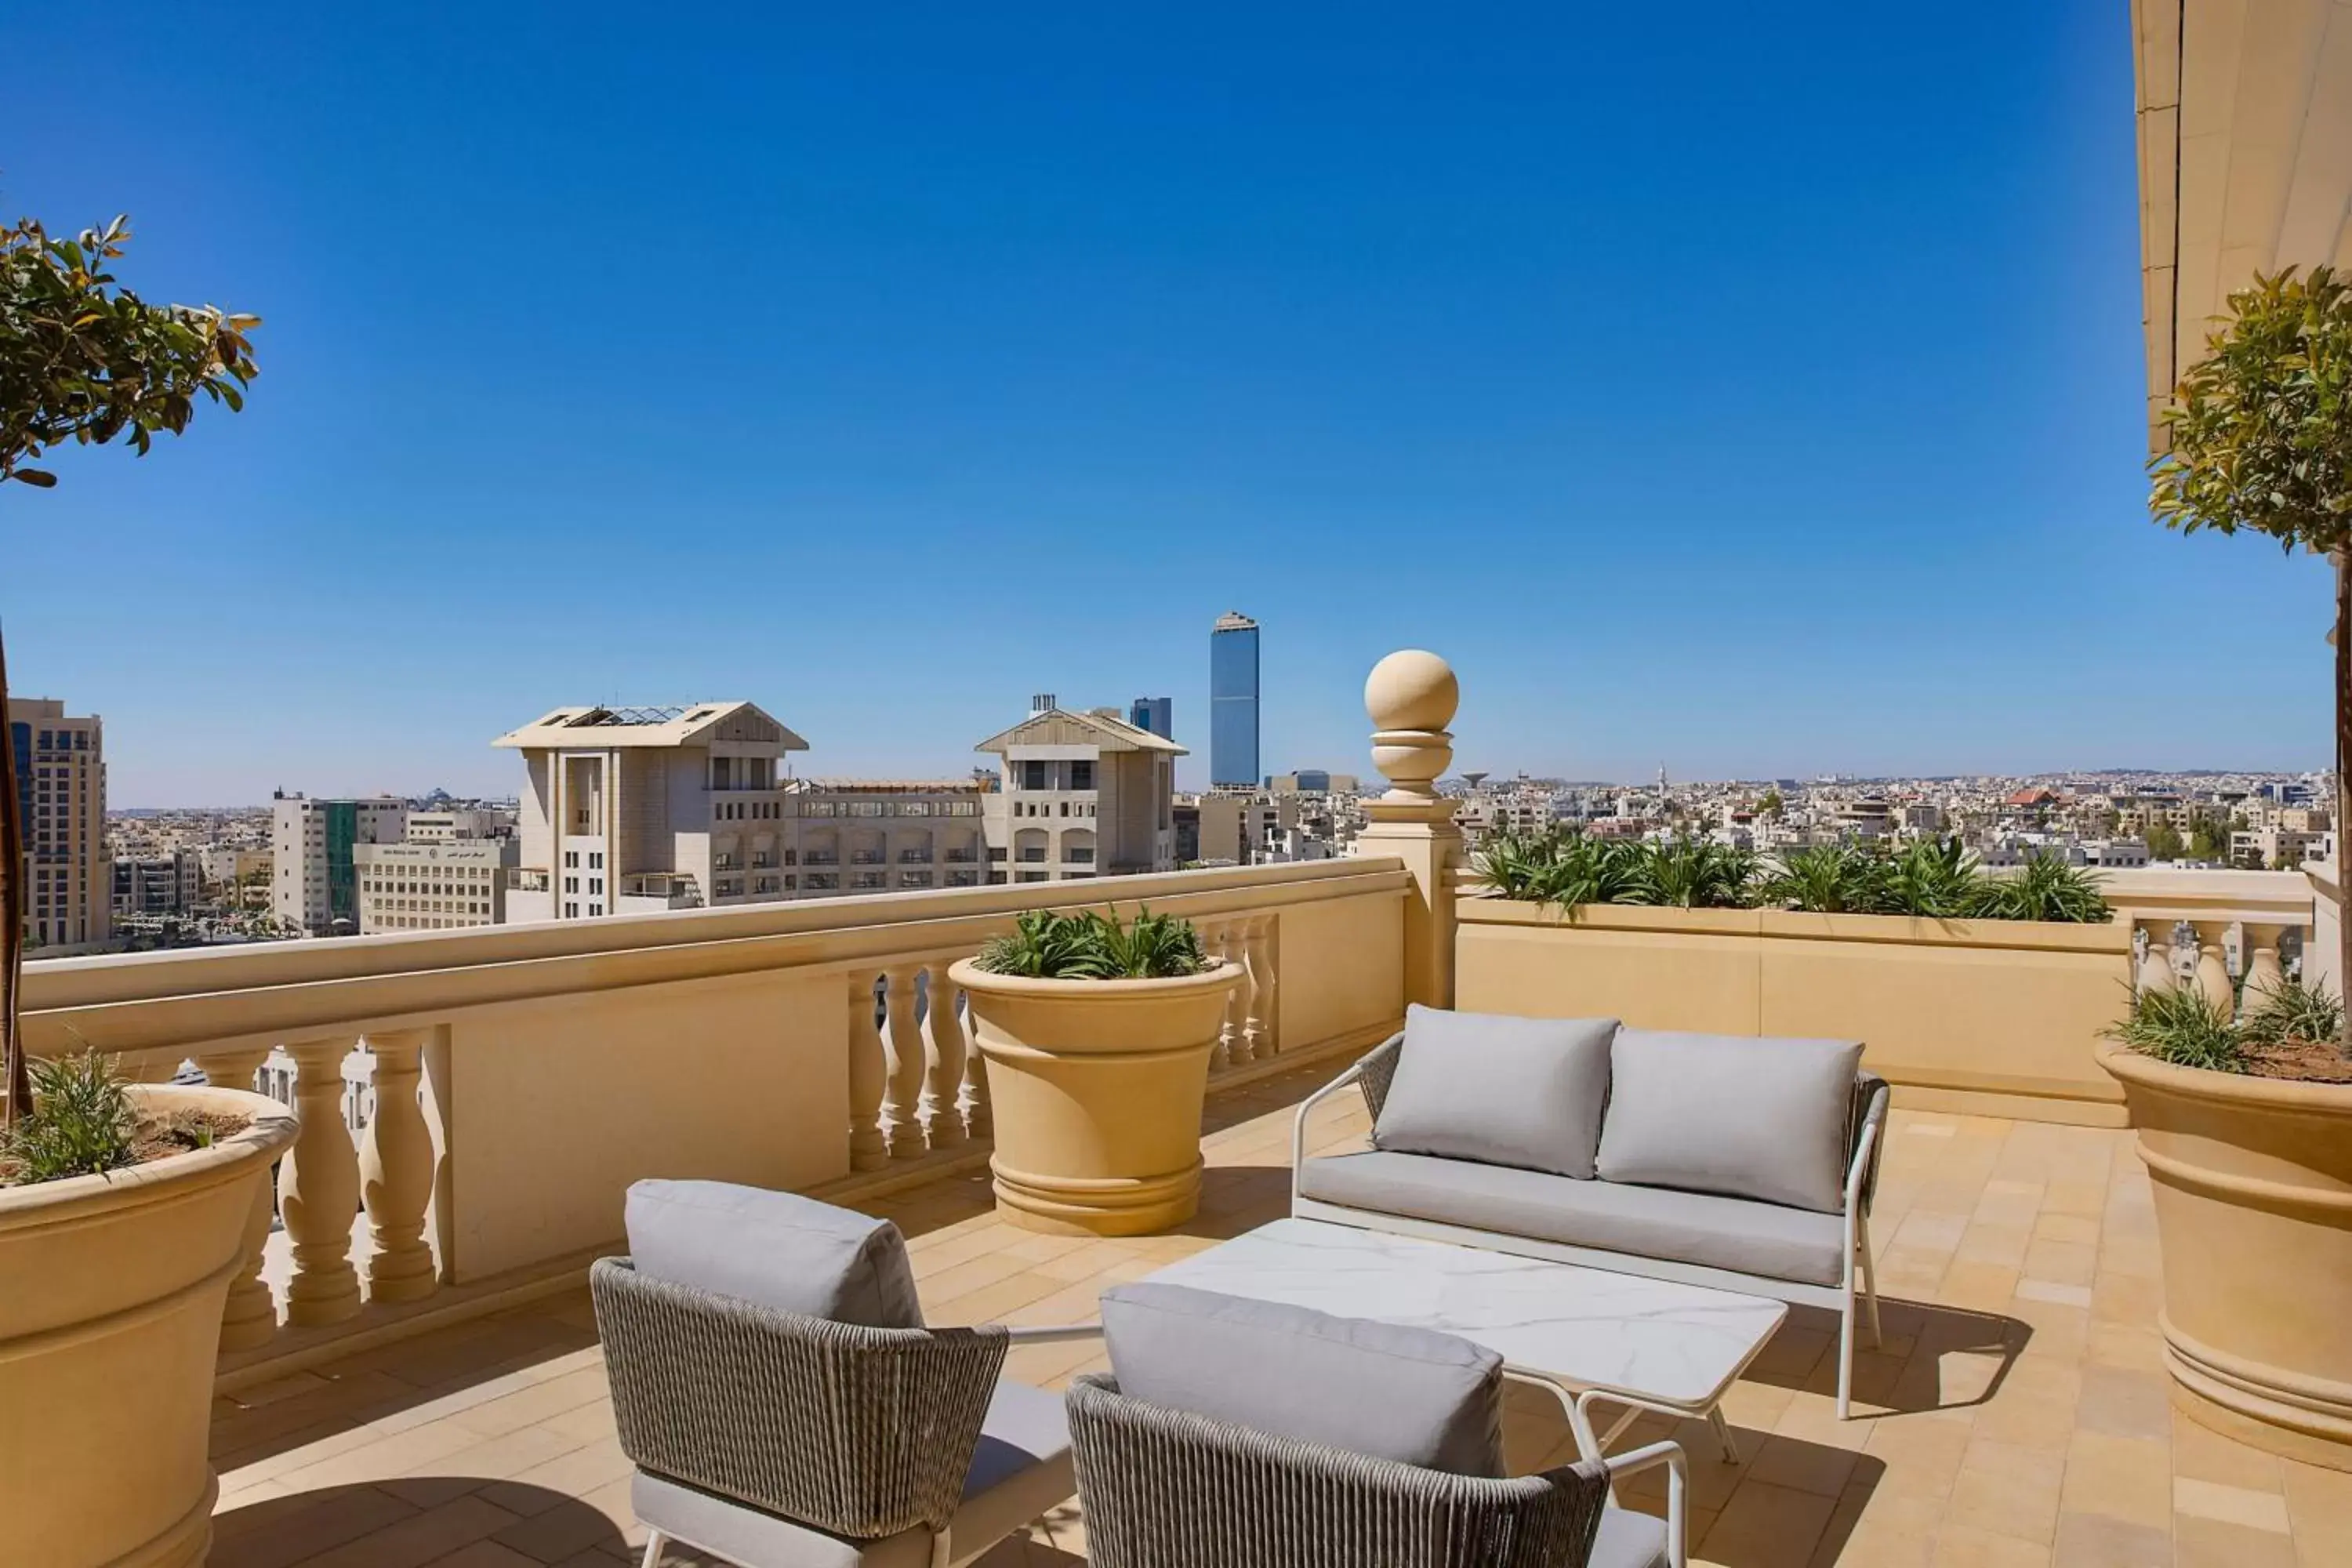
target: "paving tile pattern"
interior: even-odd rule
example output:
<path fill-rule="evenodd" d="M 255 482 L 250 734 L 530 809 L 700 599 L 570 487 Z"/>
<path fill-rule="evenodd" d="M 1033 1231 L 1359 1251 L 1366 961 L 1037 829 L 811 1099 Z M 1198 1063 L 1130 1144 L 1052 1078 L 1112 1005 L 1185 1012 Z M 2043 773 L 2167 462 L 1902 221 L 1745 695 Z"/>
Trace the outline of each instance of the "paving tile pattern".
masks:
<path fill-rule="evenodd" d="M 1858 1419 L 1833 1418 L 1835 1321 L 1801 1308 L 1726 1402 L 1745 1460 L 1727 1464 L 1704 1427 L 1645 1417 L 1624 1441 L 1676 1436 L 1690 1456 L 1693 1561 L 1727 1568 L 2269 1568 L 2352 1564 L 2352 1476 L 2278 1460 L 2201 1427 L 2171 1409 L 2156 1333 L 2158 1261 L 2148 1183 L 2126 1134 L 1987 1119 L 1895 1111 L 1874 1219 L 1887 1337 L 1857 1363 Z M 575 1290 L 281 1378 L 216 1401 L 212 1447 L 223 1478 L 213 1568 L 607 1568 L 642 1556 L 587 1300 Z M 1182 1234 L 1114 1241 L 1035 1236 L 996 1220 L 982 1176 L 946 1178 L 867 1205 L 906 1231 L 930 1321 L 1089 1321 L 1097 1293 L 1286 1212 L 1292 1108 L 1329 1069 L 1275 1078 L 1212 1100 L 1203 1212 Z M 1555 1404 L 1515 1387 L 1506 1418 L 1507 1450 L 1515 1469 L 1559 1462 L 1574 1451 Z M 986 1568 L 1068 1568 L 1084 1561 L 1084 1523 L 1073 1503 L 989 1555 Z M 1016 1350 L 1011 1374 L 1049 1387 L 1102 1363 L 1096 1344 Z M 1348 1093 L 1318 1110 L 1310 1148 L 1350 1147 L 1366 1131 L 1360 1100 Z M 1626 1488 L 1627 1504 L 1663 1511 L 1663 1482 L 1654 1473 Z"/>

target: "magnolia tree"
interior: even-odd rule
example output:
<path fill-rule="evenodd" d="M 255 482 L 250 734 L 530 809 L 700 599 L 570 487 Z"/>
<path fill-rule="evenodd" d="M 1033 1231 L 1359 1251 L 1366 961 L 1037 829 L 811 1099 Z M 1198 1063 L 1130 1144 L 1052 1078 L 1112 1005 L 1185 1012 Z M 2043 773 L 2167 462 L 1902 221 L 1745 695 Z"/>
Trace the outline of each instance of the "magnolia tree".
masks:
<path fill-rule="evenodd" d="M 2229 296 L 2229 314 L 2208 342 L 2208 355 L 2183 377 L 2164 416 L 2171 449 L 2152 461 L 2151 509 L 2158 521 L 2188 533 L 2208 526 L 2226 533 L 2244 529 L 2328 557 L 2335 570 L 2334 682 L 2336 885 L 2345 889 L 2347 847 L 2346 763 L 2352 755 L 2352 282 L 2323 265 L 2299 279 L 2293 268 Z M 2352 919 L 2340 920 L 2339 977 L 2352 980 Z M 2347 1010 L 2346 1047 L 2352 1051 L 2352 1010 Z"/>
<path fill-rule="evenodd" d="M 55 238 L 30 219 L 0 228 L 0 495 L 8 482 L 45 489 L 55 485 L 55 475 L 33 464 L 46 450 L 65 443 L 104 444 L 121 437 L 143 456 L 157 432 L 183 432 L 202 397 L 236 410 L 256 369 L 244 334 L 258 321 L 205 307 L 150 304 L 118 283 L 108 268 L 131 238 L 127 218 L 70 238 Z M 5 1093 L 0 1095 L 0 1126 L 30 1113 L 31 1097 L 18 1026 L 19 987 L 26 924 L 25 850 L 15 746 L 0 732 L 0 1058 L 5 1058 Z M 5 642 L 0 642 L 0 719 L 5 719 L 7 691 Z"/>

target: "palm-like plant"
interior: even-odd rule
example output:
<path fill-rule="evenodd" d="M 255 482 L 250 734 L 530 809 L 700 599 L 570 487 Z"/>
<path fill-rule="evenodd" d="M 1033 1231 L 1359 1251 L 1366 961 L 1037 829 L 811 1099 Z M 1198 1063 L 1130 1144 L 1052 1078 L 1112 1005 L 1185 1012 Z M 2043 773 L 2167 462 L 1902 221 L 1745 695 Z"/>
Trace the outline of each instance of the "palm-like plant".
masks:
<path fill-rule="evenodd" d="M 2085 868 L 2071 865 L 2057 854 L 2037 851 L 2029 854 L 2021 868 L 2010 875 L 1986 877 L 1979 883 L 1968 912 L 1979 918 L 2095 924 L 2110 918 L 2110 909 L 2101 893 L 2098 874 Z"/>
<path fill-rule="evenodd" d="M 1978 857 L 1956 836 L 1938 839 L 1922 839 L 1909 844 L 1887 861 L 1879 888 L 1881 912 L 1932 919 L 1954 919 L 1970 912 L 1972 900 L 1983 875 Z"/>
<path fill-rule="evenodd" d="M 2103 1032 L 2126 1047 L 2169 1065 L 2224 1071 L 2241 1071 L 2244 1058 L 2240 1038 L 2226 1011 L 2210 1001 L 2197 986 L 2178 984 L 2143 989 L 2126 1019 Z"/>
<path fill-rule="evenodd" d="M 2239 1026 L 2240 1039 L 2248 1047 L 2273 1047 L 2297 1043 L 2333 1044 L 2341 1039 L 2344 1026 L 2343 1003 L 2319 984 L 2306 984 L 2300 980 L 2284 979 L 2258 993 L 2249 988 L 2246 1011 Z"/>
<path fill-rule="evenodd" d="M 1663 844 L 1650 845 L 1636 865 L 1636 885 L 1643 903 L 1663 907 L 1698 908 L 1735 908 L 1747 903 L 1759 862 L 1753 852 L 1685 834 Z"/>
<path fill-rule="evenodd" d="M 1764 879 L 1759 894 L 1765 902 L 1811 913 L 1874 913 L 1881 908 L 1885 863 L 1882 858 L 1855 845 L 1834 843 L 1785 850 Z"/>
<path fill-rule="evenodd" d="M 1179 917 L 1154 914 L 1142 909 L 1131 923 L 1122 925 L 1115 913 L 1028 910 L 1016 917 L 1014 931 L 989 939 L 976 960 L 978 967 L 990 973 L 1030 978 L 1083 980 L 1166 978 L 1199 973 L 1210 966 L 1195 927 Z"/>

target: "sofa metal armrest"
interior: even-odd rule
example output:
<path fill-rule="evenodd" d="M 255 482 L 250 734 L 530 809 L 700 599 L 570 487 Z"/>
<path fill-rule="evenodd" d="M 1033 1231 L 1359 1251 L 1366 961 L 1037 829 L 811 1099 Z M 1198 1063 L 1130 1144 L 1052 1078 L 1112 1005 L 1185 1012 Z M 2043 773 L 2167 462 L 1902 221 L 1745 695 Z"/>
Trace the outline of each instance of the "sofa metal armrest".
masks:
<path fill-rule="evenodd" d="M 1383 1099 L 1403 1037 L 1400 1031 L 1305 1099 L 1295 1112 L 1292 1153 L 1295 1197 L 1297 1189 L 1297 1173 L 1306 1158 L 1306 1131 L 1308 1115 L 1317 1106 L 1349 1084 L 1362 1082 L 1370 1109 L 1377 1119 L 1380 1100 Z"/>
<path fill-rule="evenodd" d="M 1103 1326 L 1097 1322 L 1087 1324 L 1035 1326 L 1008 1325 L 1003 1331 L 1013 1346 L 1068 1342 L 1101 1338 Z"/>

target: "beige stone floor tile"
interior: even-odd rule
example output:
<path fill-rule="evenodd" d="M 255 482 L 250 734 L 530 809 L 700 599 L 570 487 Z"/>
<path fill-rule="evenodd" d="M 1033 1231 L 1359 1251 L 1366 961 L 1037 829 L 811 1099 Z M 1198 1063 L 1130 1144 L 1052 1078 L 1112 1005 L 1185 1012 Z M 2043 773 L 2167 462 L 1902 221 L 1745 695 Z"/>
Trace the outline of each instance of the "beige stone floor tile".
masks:
<path fill-rule="evenodd" d="M 2136 1524 L 2107 1516 L 2061 1511 L 2053 1558 L 2059 1568 L 2173 1568 L 2173 1548 L 2168 1518 L 2162 1527 Z"/>
<path fill-rule="evenodd" d="M 2281 1463 L 2284 1490 L 2297 1546 L 2310 1563 L 2322 1563 L 2321 1548 L 2332 1544 L 2339 1552 L 2344 1542 L 2352 1542 L 2352 1474 L 2284 1459 Z"/>
<path fill-rule="evenodd" d="M 2153 1529 L 2168 1529 L 2173 1508 L 2170 1444 L 2078 1429 L 2067 1452 L 2061 1503 L 2062 1511 L 2110 1517 Z"/>
<path fill-rule="evenodd" d="M 481 1540 L 432 1563 L 429 1568 L 540 1568 L 535 1560 L 493 1541 Z"/>
<path fill-rule="evenodd" d="M 2176 1407 L 2171 1412 L 2172 1468 L 2177 1475 L 2259 1491 L 2282 1492 L 2285 1489 L 2287 1462 L 2206 1427 Z M 2347 1557 L 2352 1557 L 2352 1537 L 2347 1537 Z M 2344 1522 L 2352 1526 L 2352 1516 Z"/>
<path fill-rule="evenodd" d="M 1854 1450 L 1812 1443 L 1796 1437 L 1774 1435 L 1748 1458 L 1748 1479 L 1835 1498 L 1843 1494 L 1859 1458 Z"/>
<path fill-rule="evenodd" d="M 2297 1568 L 2294 1545 L 2286 1535 L 2195 1516 L 2177 1515 L 2174 1529 L 2174 1568 Z M 2332 1561 L 2343 1562 L 2340 1554 Z"/>
<path fill-rule="evenodd" d="M 2148 1323 L 2108 1322 L 2095 1320 L 2086 1331 L 2085 1357 L 2090 1364 L 2145 1373 L 2162 1374 L 2162 1339 Z"/>
<path fill-rule="evenodd" d="M 410 1474 L 417 1466 L 452 1455 L 480 1442 L 484 1435 L 456 1424 L 454 1418 L 446 1418 L 343 1450 L 317 1463 L 284 1471 L 274 1479 L 290 1491 L 300 1493 L 387 1479 Z"/>
<path fill-rule="evenodd" d="M 499 1531 L 516 1522 L 514 1516 L 476 1496 L 461 1497 L 304 1561 L 303 1568 L 422 1568 L 471 1543 L 488 1539 Z"/>
<path fill-rule="evenodd" d="M 2168 1382 L 2161 1374 L 2129 1372 L 2092 1364 L 2084 1368 L 2082 1394 L 2077 1420 L 2084 1429 L 2169 1443 L 2172 1431 L 2172 1410 Z"/>
<path fill-rule="evenodd" d="M 1973 1422 L 1953 1421 L 1933 1416 L 1895 1416 L 1874 1423 L 1863 1451 L 1885 1467 L 1874 1485 L 1877 1492 L 1890 1499 L 1924 1499 L 1940 1505 L 1948 1496 L 1957 1479 L 1973 1433 Z"/>
<path fill-rule="evenodd" d="M 407 1473 L 374 1483 L 382 1489 L 422 1508 L 434 1507 L 494 1481 L 510 1477 L 584 1446 L 588 1439 L 536 1426 L 520 1428 L 448 1454 L 417 1462 Z"/>
<path fill-rule="evenodd" d="M 1982 1311 L 1999 1310 L 2009 1307 L 2021 1272 L 2014 1267 L 1971 1261 L 1954 1262 L 1945 1276 L 1936 1294 L 1937 1300 L 1951 1306 Z"/>
<path fill-rule="evenodd" d="M 1833 1499 L 1750 1480 L 1739 1486 L 1698 1542 L 1704 1557 L 1739 1568 L 1807 1568 L 1836 1504 Z"/>
<path fill-rule="evenodd" d="M 532 1385 L 486 1403 L 459 1410 L 447 1418 L 452 1424 L 487 1436 L 497 1436 L 609 1397 L 609 1381 L 603 1367 L 593 1365 Z"/>
<path fill-rule="evenodd" d="M 2074 1215 L 2095 1219 L 2103 1215 L 2107 1205 L 2107 1190 L 2105 1184 L 2094 1181 L 2055 1181 L 2048 1185 L 2041 1206 L 2044 1214 Z"/>
<path fill-rule="evenodd" d="M 1980 1421 L 1979 1435 L 1972 1439 L 1947 1504 L 1948 1522 L 2047 1547 L 2053 1539 L 2063 1468 L 2049 1452 L 1982 1436 Z"/>
<path fill-rule="evenodd" d="M 2053 1562 L 2051 1546 L 1979 1529 L 1971 1525 L 1948 1523 L 1937 1532 L 1932 1563 L 1935 1568 L 2050 1568 Z"/>
<path fill-rule="evenodd" d="M 2176 1511 L 2182 1515 L 2281 1535 L 2291 1533 L 2290 1517 L 2286 1499 L 2281 1494 L 2179 1476 L 2173 1480 L 2173 1501 Z"/>

